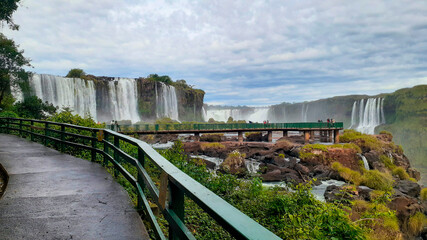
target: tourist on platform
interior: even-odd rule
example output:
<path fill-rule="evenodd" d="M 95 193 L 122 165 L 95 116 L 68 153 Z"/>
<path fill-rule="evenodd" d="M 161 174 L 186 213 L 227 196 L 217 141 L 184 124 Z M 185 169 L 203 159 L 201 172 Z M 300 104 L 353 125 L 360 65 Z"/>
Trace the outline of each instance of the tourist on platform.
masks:
<path fill-rule="evenodd" d="M 116 129 L 114 129 L 118 132 L 121 131 L 120 126 L 119 127 L 118 123 L 116 119 L 115 124 Z"/>
<path fill-rule="evenodd" d="M 115 121 L 113 120 L 111 120 L 110 125 L 110 129 L 114 131 L 115 129 L 114 130 Z"/>

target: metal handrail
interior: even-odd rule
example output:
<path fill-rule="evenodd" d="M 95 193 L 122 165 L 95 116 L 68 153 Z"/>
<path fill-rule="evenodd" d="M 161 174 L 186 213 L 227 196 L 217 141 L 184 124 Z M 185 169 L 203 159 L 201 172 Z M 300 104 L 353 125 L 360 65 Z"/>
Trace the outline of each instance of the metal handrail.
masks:
<path fill-rule="evenodd" d="M 191 199 L 215 220 L 236 239 L 280 239 L 280 238 L 231 205 L 195 180 L 181 171 L 146 143 L 140 140 L 106 129 L 90 128 L 61 123 L 37 120 L 16 118 L 0 118 L 0 128 L 9 134 L 16 132 L 21 136 L 30 136 L 32 141 L 36 141 L 36 137 L 40 138 L 45 146 L 49 146 L 49 141 L 59 144 L 59 149 L 63 152 L 66 145 L 91 150 L 91 161 L 95 161 L 98 154 L 103 157 L 102 165 L 106 166 L 110 162 L 114 167 L 113 175 L 117 177 L 120 173 L 136 189 L 138 200 L 137 204 L 138 208 L 144 211 L 145 215 L 150 223 L 157 239 L 166 239 L 152 211 L 144 191 L 146 189 L 150 197 L 159 207 L 163 215 L 169 224 L 169 239 L 195 239 L 184 223 L 184 195 Z M 158 189 L 145 169 L 146 160 L 151 160 L 162 172 L 167 184 Z M 138 148 L 138 157 L 133 157 L 120 148 L 120 141 L 124 141 Z M 121 165 L 122 160 L 136 167 L 138 174 L 136 178 Z M 67 132 L 66 128 L 88 131 L 91 136 Z M 88 145 L 77 141 L 73 142 L 66 140 L 66 136 L 88 142 Z M 160 196 L 168 188 L 169 196 L 167 203 Z M 102 144 L 104 149 L 97 148 L 97 143 Z M 55 126 L 61 130 L 52 129 L 51 126 Z M 34 122 L 45 126 L 35 126 Z M 103 139 L 97 136 L 103 134 Z M 53 132 L 60 137 L 52 135 Z M 109 154 L 111 148 L 113 155 Z"/>

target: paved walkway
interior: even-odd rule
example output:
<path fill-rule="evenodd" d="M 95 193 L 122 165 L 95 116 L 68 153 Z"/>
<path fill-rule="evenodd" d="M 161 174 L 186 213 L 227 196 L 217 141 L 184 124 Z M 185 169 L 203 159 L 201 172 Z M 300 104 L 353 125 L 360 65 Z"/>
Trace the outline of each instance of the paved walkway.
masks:
<path fill-rule="evenodd" d="M 0 239 L 119 239 L 149 239 L 145 228 L 140 218 L 134 208 L 126 192 L 103 167 L 97 164 L 70 156 L 44 146 L 12 135 L 0 134 L 0 162 L 9 173 L 9 182 L 6 190 L 0 202 Z"/>

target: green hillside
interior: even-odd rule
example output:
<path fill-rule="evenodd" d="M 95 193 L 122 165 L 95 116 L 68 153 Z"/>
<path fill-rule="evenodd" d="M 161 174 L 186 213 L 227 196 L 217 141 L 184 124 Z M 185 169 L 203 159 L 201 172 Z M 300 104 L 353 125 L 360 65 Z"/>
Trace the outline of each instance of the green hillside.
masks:
<path fill-rule="evenodd" d="M 412 88 L 401 89 L 391 94 L 385 95 L 385 103 L 384 110 L 386 115 L 387 123 L 388 124 L 380 126 L 378 130 L 385 130 L 389 131 L 393 134 L 395 143 L 402 145 L 405 153 L 411 161 L 412 165 L 420 171 L 422 175 L 421 183 L 427 186 L 427 85 L 420 85 Z"/>

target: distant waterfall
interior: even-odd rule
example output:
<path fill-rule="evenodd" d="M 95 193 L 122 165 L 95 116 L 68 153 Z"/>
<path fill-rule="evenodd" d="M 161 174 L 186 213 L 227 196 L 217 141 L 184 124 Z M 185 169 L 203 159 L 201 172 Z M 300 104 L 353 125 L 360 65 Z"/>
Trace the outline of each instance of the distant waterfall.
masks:
<path fill-rule="evenodd" d="M 123 78 L 116 78 L 115 80 L 108 83 L 109 99 L 113 117 L 114 120 L 130 120 L 133 122 L 137 122 L 141 120 L 138 113 L 137 98 L 137 88 L 135 79 Z"/>
<path fill-rule="evenodd" d="M 69 107 L 77 114 L 84 117 L 89 115 L 96 119 L 96 99 L 95 86 L 93 81 L 88 81 L 78 78 L 66 78 L 57 76 L 41 74 L 34 74 L 30 81 L 30 85 L 36 96 L 43 100 L 61 108 Z"/>
<path fill-rule="evenodd" d="M 381 124 L 385 123 L 385 119 L 384 115 L 383 106 L 384 98 L 370 98 L 365 101 L 361 99 L 358 104 L 356 100 L 353 105 L 351 123 L 351 128 L 355 129 L 360 132 L 369 134 L 373 134 L 376 127 Z"/>
<path fill-rule="evenodd" d="M 201 109 L 202 113 L 202 115 L 201 113 L 203 120 L 204 121 L 206 122 L 210 119 L 207 118 L 207 114 L 205 109 L 202 105 L 202 111 Z"/>
<path fill-rule="evenodd" d="M 156 86 L 155 92 L 156 90 L 156 105 L 157 107 L 156 112 L 157 118 L 167 117 L 175 120 L 179 120 L 178 109 L 178 102 L 175 87 L 170 85 L 167 85 L 161 82 L 160 83 L 160 87 L 161 85 L 160 91 L 159 91 Z"/>
<path fill-rule="evenodd" d="M 302 122 L 307 122 L 308 108 L 308 104 L 302 104 L 301 119 Z"/>
<path fill-rule="evenodd" d="M 225 109 L 208 109 L 206 112 L 206 118 L 208 119 L 212 118 L 217 121 L 227 122 L 228 118 L 231 117 L 235 120 L 244 120 L 247 122 L 251 121 L 261 123 L 266 120 L 270 120 L 269 115 L 270 107 L 246 107 L 248 108 Z"/>

